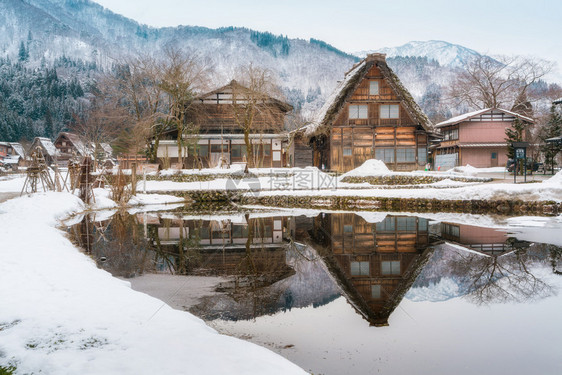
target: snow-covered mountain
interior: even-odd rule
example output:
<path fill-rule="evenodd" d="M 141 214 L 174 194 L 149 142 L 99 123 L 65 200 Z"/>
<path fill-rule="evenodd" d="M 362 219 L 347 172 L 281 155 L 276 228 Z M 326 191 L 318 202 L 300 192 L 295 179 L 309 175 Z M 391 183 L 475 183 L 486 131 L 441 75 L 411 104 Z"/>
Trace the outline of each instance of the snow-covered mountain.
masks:
<path fill-rule="evenodd" d="M 178 48 L 189 50 L 209 62 L 213 72 L 209 86 L 219 87 L 231 80 L 240 66 L 250 63 L 271 69 L 275 73 L 287 99 L 297 109 L 301 109 L 304 116 L 310 115 L 318 108 L 359 57 L 345 53 L 322 41 L 316 40 L 291 39 L 265 32 L 258 32 L 244 28 L 229 27 L 216 29 L 188 26 L 157 28 L 147 26 L 112 12 L 89 0 L 0 0 L 0 57 L 9 58 L 15 61 L 23 47 L 28 56 L 24 62 L 31 68 L 50 63 L 62 56 L 96 63 L 96 67 L 108 68 L 116 61 L 124 56 L 132 54 L 160 54 L 165 47 L 172 45 Z M 417 41 L 393 48 L 383 48 L 375 51 L 387 53 L 387 61 L 431 118 L 440 119 L 449 115 L 448 108 L 438 108 L 439 100 L 464 60 L 479 53 L 468 48 L 441 41 Z"/>
<path fill-rule="evenodd" d="M 450 43 L 443 41 L 429 40 L 431 41 L 412 41 L 401 46 L 395 47 L 387 47 L 369 51 L 361 51 L 354 54 L 361 57 L 374 52 L 384 53 L 389 57 L 405 56 L 418 57 L 425 57 L 431 60 L 437 61 L 441 66 L 452 67 L 462 67 L 464 63 L 472 57 L 480 55 L 477 51 L 455 44 Z"/>

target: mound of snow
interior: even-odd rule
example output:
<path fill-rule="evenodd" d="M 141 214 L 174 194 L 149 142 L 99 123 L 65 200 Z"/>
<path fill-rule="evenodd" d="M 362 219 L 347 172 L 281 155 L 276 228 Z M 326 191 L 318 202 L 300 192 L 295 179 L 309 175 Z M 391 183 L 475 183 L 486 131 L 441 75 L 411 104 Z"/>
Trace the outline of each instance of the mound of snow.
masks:
<path fill-rule="evenodd" d="M 463 175 L 470 176 L 476 176 L 479 171 L 477 168 L 470 166 L 472 165 L 467 164 L 466 166 L 457 166 L 447 171 L 449 172 L 453 172 L 462 173 Z"/>
<path fill-rule="evenodd" d="M 390 171 L 384 163 L 383 161 L 375 159 L 371 159 L 364 162 L 361 166 L 350 171 L 342 175 L 341 174 L 341 178 L 350 177 L 362 177 L 379 176 L 384 175 L 390 173 Z"/>
<path fill-rule="evenodd" d="M 562 170 L 561 170 L 552 177 L 542 182 L 544 183 L 556 185 L 562 185 Z"/>

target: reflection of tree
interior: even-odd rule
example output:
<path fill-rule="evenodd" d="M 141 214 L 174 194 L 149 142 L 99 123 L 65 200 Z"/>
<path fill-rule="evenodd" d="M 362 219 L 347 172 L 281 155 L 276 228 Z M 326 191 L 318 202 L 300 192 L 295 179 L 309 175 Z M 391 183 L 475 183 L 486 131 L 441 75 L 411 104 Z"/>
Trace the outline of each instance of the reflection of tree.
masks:
<path fill-rule="evenodd" d="M 453 261 L 452 265 L 454 273 L 460 278 L 461 284 L 467 286 L 466 296 L 476 304 L 487 304 L 493 302 L 522 302 L 545 297 L 553 294 L 553 288 L 533 273 L 536 265 L 536 259 L 530 254 L 529 250 L 517 249 L 513 251 L 497 256 L 487 256 L 479 254 L 464 254 L 459 258 Z"/>
<path fill-rule="evenodd" d="M 115 276 L 130 278 L 144 273 L 146 269 L 151 267 L 152 262 L 147 253 L 148 246 L 140 226 L 135 217 L 124 212 L 114 214 L 110 221 L 102 222 L 96 222 L 87 215 L 82 222 L 76 226 L 72 232 L 78 242 L 97 262 L 99 267 L 105 269 Z"/>
<path fill-rule="evenodd" d="M 562 248 L 554 245 L 546 245 L 548 249 L 549 252 L 550 262 L 552 269 L 553 273 L 557 275 L 562 275 Z"/>

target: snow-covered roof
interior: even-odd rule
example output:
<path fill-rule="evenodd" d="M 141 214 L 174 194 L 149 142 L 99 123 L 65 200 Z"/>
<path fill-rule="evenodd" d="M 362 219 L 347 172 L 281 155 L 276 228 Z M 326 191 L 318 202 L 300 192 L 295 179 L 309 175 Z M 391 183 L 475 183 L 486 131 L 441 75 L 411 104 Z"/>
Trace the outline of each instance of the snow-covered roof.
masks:
<path fill-rule="evenodd" d="M 305 136 L 311 136 L 325 126 L 329 126 L 336 117 L 344 105 L 346 100 L 353 94 L 357 87 L 368 72 L 375 65 L 378 67 L 386 81 L 400 99 L 403 106 L 413 120 L 418 122 L 425 130 L 429 130 L 431 126 L 431 122 L 417 104 L 411 95 L 396 75 L 387 64 L 383 54 L 371 54 L 354 66 L 345 76 L 344 80 L 340 82 L 321 108 L 315 115 L 310 124 L 299 129 L 299 131 L 304 131 Z"/>
<path fill-rule="evenodd" d="M 562 104 L 562 97 L 560 98 L 559 98 L 553 101 L 553 104 Z"/>
<path fill-rule="evenodd" d="M 11 155 L 1 160 L 5 164 L 18 164 L 19 160 L 20 160 L 20 156 L 18 155 Z"/>
<path fill-rule="evenodd" d="M 77 134 L 66 132 L 62 132 L 58 134 L 57 140 L 62 136 L 63 136 L 69 140 L 73 145 L 81 157 L 82 156 L 90 155 L 91 151 L 87 146 L 80 138 Z"/>
<path fill-rule="evenodd" d="M 103 149 L 107 156 L 112 156 L 113 152 L 113 150 L 109 143 L 100 143 L 100 147 Z"/>
<path fill-rule="evenodd" d="M 528 122 L 535 122 L 530 118 L 511 111 L 505 109 L 497 108 L 487 108 L 485 109 L 479 110 L 463 114 L 452 118 L 443 122 L 436 124 L 435 127 L 438 128 L 459 123 L 489 112 L 502 112 L 504 113 Z"/>
<path fill-rule="evenodd" d="M 41 146 L 49 156 L 53 157 L 57 155 L 57 150 L 50 138 L 40 137 L 36 137 L 33 142 L 31 152 L 33 151 L 34 146 Z"/>
<path fill-rule="evenodd" d="M 22 145 L 20 143 L 14 142 L 10 142 L 10 144 L 13 149 L 15 153 L 23 159 L 25 159 L 26 154 L 24 149 Z"/>

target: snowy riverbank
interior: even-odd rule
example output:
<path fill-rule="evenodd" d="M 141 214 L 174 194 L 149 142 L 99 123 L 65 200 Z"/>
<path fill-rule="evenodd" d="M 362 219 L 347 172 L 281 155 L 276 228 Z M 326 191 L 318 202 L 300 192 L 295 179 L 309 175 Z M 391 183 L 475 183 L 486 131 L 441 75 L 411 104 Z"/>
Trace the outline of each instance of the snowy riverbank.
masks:
<path fill-rule="evenodd" d="M 74 374 L 276 374 L 305 373 L 300 368 L 268 350 L 253 344 L 216 333 L 201 320 L 188 313 L 175 310 L 159 300 L 132 290 L 128 282 L 124 282 L 97 268 L 94 262 L 75 247 L 56 226 L 59 219 L 71 212 L 84 208 L 79 198 L 67 193 L 41 193 L 28 197 L 16 198 L 0 204 L 0 236 L 2 242 L 0 260 L 0 366 L 14 365 L 19 373 Z"/>

